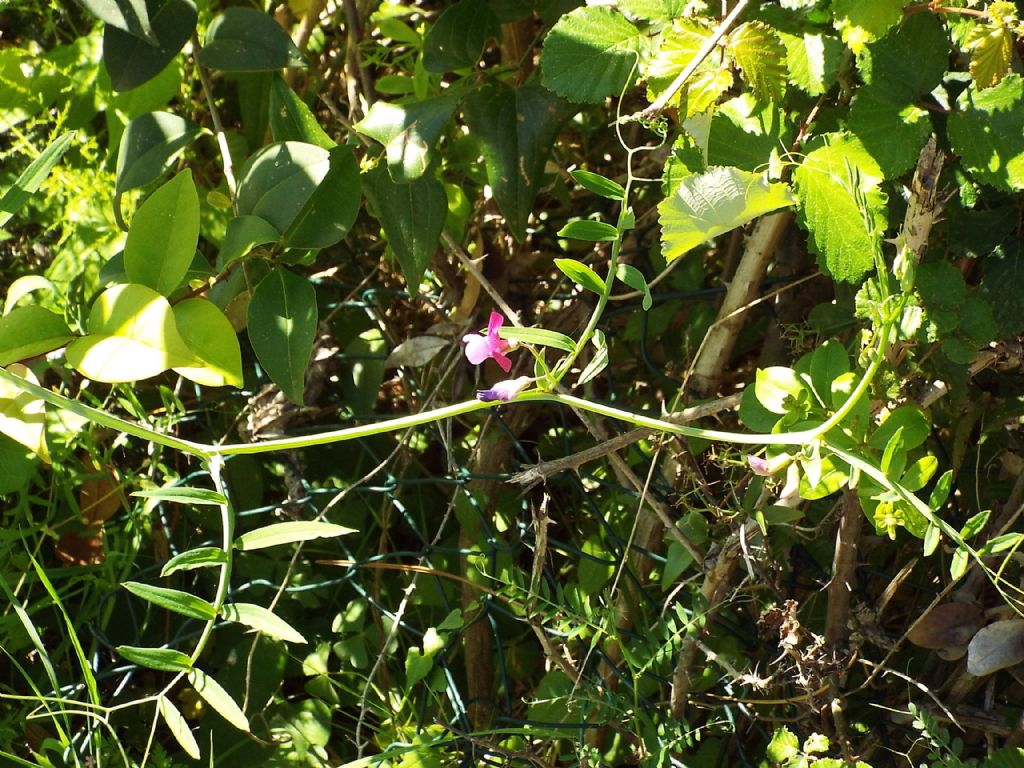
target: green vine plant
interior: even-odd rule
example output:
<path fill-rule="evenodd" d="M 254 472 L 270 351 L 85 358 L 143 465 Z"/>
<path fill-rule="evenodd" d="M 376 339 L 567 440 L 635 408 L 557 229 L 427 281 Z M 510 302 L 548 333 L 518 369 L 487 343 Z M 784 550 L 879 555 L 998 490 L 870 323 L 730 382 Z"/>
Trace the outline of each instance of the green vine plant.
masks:
<path fill-rule="evenodd" d="M 217 569 L 213 599 L 128 580 L 123 587 L 149 603 L 205 623 L 190 650 L 120 646 L 117 653 L 138 666 L 174 673 L 158 693 L 134 704 L 152 703 L 187 755 L 202 753 L 169 693 L 182 679 L 229 723 L 247 732 L 250 723 L 239 705 L 199 663 L 218 621 L 236 622 L 291 644 L 307 638 L 263 605 L 228 601 L 235 553 L 355 533 L 347 527 L 321 521 L 277 522 L 235 537 L 235 511 L 221 473 L 227 457 L 309 448 L 385 434 L 503 407 L 547 402 L 661 433 L 765 450 L 748 458 L 755 475 L 782 478 L 779 504 L 816 500 L 850 488 L 878 533 L 894 538 L 901 527 L 921 541 L 924 556 L 933 555 L 945 538 L 955 548 L 949 574 L 955 582 L 976 562 L 1011 605 L 1021 605 L 1015 589 L 988 565 L 987 557 L 1019 548 L 1024 536 L 1010 533 L 976 547 L 968 541 L 985 522 L 975 519 L 959 530 L 942 518 L 953 473 L 938 474 L 939 459 L 921 451 L 931 426 L 921 407 L 911 404 L 874 411 L 870 402 L 895 346 L 912 342 L 922 328 L 916 232 L 901 231 L 889 258 L 882 249 L 886 201 L 878 183 L 907 171 L 932 132 L 920 110 L 907 114 L 916 140 L 911 157 L 871 156 L 854 128 L 813 137 L 799 153 L 786 150 L 773 108 L 793 81 L 810 96 L 820 96 L 837 76 L 838 60 L 818 72 L 796 67 L 812 53 L 800 47 L 816 33 L 830 55 L 843 43 L 858 57 L 906 18 L 957 15 L 971 82 L 948 131 L 967 168 L 983 181 L 1021 189 L 1020 168 L 999 176 L 968 145 L 993 96 L 1022 101 L 1022 80 L 1011 72 L 1011 50 L 1023 31 L 1012 2 L 993 2 L 983 10 L 898 2 L 863 15 L 840 1 L 831 20 L 840 38 L 794 28 L 823 24 L 815 2 L 782 3 L 807 12 L 799 21 L 766 8 L 739 22 L 749 3 L 741 0 L 720 21 L 664 10 L 679 4 L 622 1 L 615 8 L 592 4 L 568 12 L 547 32 L 540 61 L 544 82 L 513 86 L 494 75 L 480 86 L 469 77 L 405 106 L 377 102 L 352 129 L 368 147 L 364 157 L 331 139 L 277 71 L 304 64 L 302 55 L 270 16 L 250 8 L 228 8 L 210 20 L 194 57 L 223 160 L 224 188 L 206 193 L 229 216 L 216 261 L 211 266 L 197 252 L 201 231 L 200 189 L 187 168 L 151 189 L 129 218 L 122 252 L 103 264 L 98 295 L 78 320 L 66 295 L 48 307 L 22 301 L 53 283 L 25 278 L 10 287 L 0 328 L 0 430 L 47 461 L 45 404 L 101 427 L 191 456 L 211 475 L 213 490 L 176 485 L 133 493 L 138 498 L 214 507 L 224 530 L 220 546 L 184 551 L 165 563 L 160 576 L 193 569 Z M 864 282 L 857 295 L 858 316 L 866 322 L 853 363 L 843 343 L 829 340 L 788 367 L 760 369 L 742 397 L 739 415 L 749 433 L 686 426 L 568 393 L 567 377 L 577 371 L 576 388 L 594 379 L 608 362 L 607 340 L 598 327 L 618 285 L 641 294 L 649 310 L 652 290 L 641 270 L 620 260 L 624 239 L 635 229 L 633 156 L 658 146 L 622 147 L 627 154 L 625 184 L 581 168 L 568 173 L 578 187 L 619 207 L 613 224 L 594 216 L 568 222 L 557 237 L 608 249 L 598 269 L 574 258 L 555 258 L 554 267 L 597 301 L 577 338 L 542 328 L 507 327 L 514 318 L 495 313 L 485 333 L 465 337 L 472 363 L 493 359 L 503 368 L 517 348 L 525 348 L 535 360 L 534 375 L 497 383 L 474 399 L 338 430 L 243 443 L 191 441 L 42 386 L 38 374 L 21 362 L 41 355 L 93 382 L 127 386 L 170 371 L 202 387 L 243 386 L 239 332 L 243 327 L 262 370 L 291 402 L 300 404 L 318 322 L 316 289 L 294 269 L 344 239 L 356 220 L 363 194 L 411 288 L 420 284 L 443 230 L 449 202 L 436 174 L 436 144 L 460 103 L 468 126 L 483 138 L 488 178 L 513 236 L 523 239 L 546 156 L 539 149 L 577 109 L 566 100 L 596 102 L 625 93 L 642 81 L 650 107 L 616 121 L 617 131 L 635 119 L 655 129 L 664 110 L 674 110 L 684 128 L 671 150 L 659 213 L 663 258 L 668 266 L 698 246 L 773 213 L 796 210 L 825 271 L 837 281 Z M 117 156 L 115 214 L 124 226 L 123 206 L 169 174 L 181 152 L 208 131 L 185 118 L 158 110 L 133 118 L 124 128 Z M 235 169 L 206 76 L 208 72 L 272 72 L 268 88 L 270 144 L 256 149 Z M 165 35 L 165 18 L 132 19 L 104 3 L 82 2 L 105 22 L 112 42 L 103 52 L 116 89 L 136 87 L 162 69 L 196 33 L 193 17 L 177 49 L 155 48 L 140 67 L 122 62 L 132 40 Z M 761 144 L 772 148 L 753 163 L 726 164 L 707 127 L 763 108 Z M 74 139 L 67 133 L 53 140 L 5 195 L 1 209 L 8 218 L 37 191 Z M 444 73 L 464 66 L 460 52 L 435 43 L 422 57 Z M 504 140 L 503 109 L 534 133 L 509 146 Z M 114 710 L 94 699 L 83 713 L 102 721 Z"/>

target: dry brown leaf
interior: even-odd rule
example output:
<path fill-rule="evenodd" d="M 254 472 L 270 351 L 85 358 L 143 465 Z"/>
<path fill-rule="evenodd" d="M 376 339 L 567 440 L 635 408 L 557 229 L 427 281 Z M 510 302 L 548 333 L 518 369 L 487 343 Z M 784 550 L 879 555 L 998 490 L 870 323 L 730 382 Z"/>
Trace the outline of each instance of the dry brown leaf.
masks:
<path fill-rule="evenodd" d="M 956 651 L 962 651 L 984 623 L 983 612 L 978 606 L 959 602 L 952 602 L 936 606 L 915 626 L 908 636 L 910 642 L 920 647 L 942 651 L 955 655 Z"/>
<path fill-rule="evenodd" d="M 84 455 L 83 460 L 84 467 L 91 473 L 99 475 L 85 481 L 79 488 L 79 503 L 84 522 L 88 525 L 101 525 L 105 521 L 109 519 L 121 509 L 121 492 L 115 476 L 110 467 L 97 468 L 89 455 Z"/>
<path fill-rule="evenodd" d="M 970 674 L 980 678 L 1024 661 L 1024 619 L 1011 619 L 992 623 L 981 629 L 970 642 L 968 649 L 967 667 Z"/>
<path fill-rule="evenodd" d="M 62 534 L 55 547 L 55 553 L 64 564 L 79 566 L 94 565 L 102 563 L 105 559 L 104 536 L 102 529 L 88 535 L 83 535 L 69 532 Z"/>
<path fill-rule="evenodd" d="M 450 342 L 446 339 L 436 336 L 419 336 L 407 340 L 398 345 L 390 354 L 384 363 L 386 368 L 405 366 L 417 367 L 425 365 L 440 353 Z"/>

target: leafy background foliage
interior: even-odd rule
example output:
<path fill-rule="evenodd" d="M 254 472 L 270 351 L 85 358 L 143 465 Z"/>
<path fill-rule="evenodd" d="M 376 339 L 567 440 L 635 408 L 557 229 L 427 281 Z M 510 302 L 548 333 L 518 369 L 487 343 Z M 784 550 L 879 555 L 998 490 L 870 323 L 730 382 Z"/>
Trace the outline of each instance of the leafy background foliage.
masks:
<path fill-rule="evenodd" d="M 1021 765 L 1020 521 L 1024 492 L 1020 193 L 1024 186 L 1024 106 L 1018 2 L 818 0 L 723 4 L 686 0 L 295 1 L 258 6 L 186 0 L 89 0 L 60 5 L 21 0 L 0 7 L 0 289 L 0 493 L 3 503 L 0 754 L 14 765 L 627 765 Z M 702 403 L 706 427 L 779 434 L 768 451 L 702 435 L 620 434 L 623 424 L 536 399 L 379 433 L 371 425 L 468 399 L 501 378 L 496 366 L 468 367 L 460 346 L 503 301 L 514 310 L 501 334 L 520 343 L 513 374 L 574 388 L 582 405 L 606 402 L 653 414 Z M 934 144 L 945 157 L 933 186 L 942 208 L 920 213 L 915 168 Z M 64 393 L 66 408 L 49 408 L 19 381 Z M 304 441 L 267 453 L 258 443 L 286 436 Z M 331 443 L 317 436 L 348 427 L 359 438 Z M 231 443 L 227 459 L 195 448 Z"/>

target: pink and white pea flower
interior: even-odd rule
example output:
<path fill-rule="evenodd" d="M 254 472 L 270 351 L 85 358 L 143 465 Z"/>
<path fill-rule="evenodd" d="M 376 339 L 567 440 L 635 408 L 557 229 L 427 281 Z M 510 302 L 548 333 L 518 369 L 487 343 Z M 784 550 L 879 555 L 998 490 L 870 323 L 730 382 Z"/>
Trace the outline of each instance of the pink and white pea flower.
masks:
<path fill-rule="evenodd" d="M 463 341 L 466 343 L 465 354 L 470 363 L 478 365 L 489 359 L 493 359 L 506 374 L 511 370 L 512 362 L 505 354 L 510 348 L 510 343 L 499 337 L 498 332 L 504 322 L 504 318 L 500 313 L 492 311 L 489 318 L 487 331 L 483 334 L 469 334 L 463 337 Z"/>

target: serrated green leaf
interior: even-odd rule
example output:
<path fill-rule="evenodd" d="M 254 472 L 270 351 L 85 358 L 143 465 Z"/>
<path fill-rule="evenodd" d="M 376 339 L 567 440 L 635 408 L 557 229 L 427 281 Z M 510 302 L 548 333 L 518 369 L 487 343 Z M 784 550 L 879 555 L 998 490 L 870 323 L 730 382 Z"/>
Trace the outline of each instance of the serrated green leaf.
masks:
<path fill-rule="evenodd" d="M 423 67 L 429 72 L 442 73 L 475 66 L 479 60 L 489 39 L 502 37 L 500 23 L 492 8 L 492 0 L 462 0 L 445 9 L 428 31 L 423 42 Z"/>
<path fill-rule="evenodd" d="M 855 53 L 859 53 L 865 45 L 881 38 L 891 29 L 903 20 L 903 9 L 911 0 L 835 0 L 833 7 L 836 29 L 841 32 L 843 40 Z"/>
<path fill-rule="evenodd" d="M 0 198 L 0 229 L 2 229 L 40 187 L 66 151 L 74 138 L 74 132 L 68 132 L 57 137 L 26 168 Z"/>
<path fill-rule="evenodd" d="M 1014 35 L 1011 29 L 1001 24 L 979 24 L 970 31 L 965 46 L 971 53 L 969 68 L 974 83 L 980 90 L 997 84 L 1009 71 L 1013 55 Z"/>
<path fill-rule="evenodd" d="M 482 146 L 488 182 L 493 191 L 495 200 L 516 240 L 523 241 L 536 196 L 543 180 L 544 168 L 563 120 L 576 110 L 545 89 L 534 84 L 515 88 L 499 83 L 490 83 L 470 93 L 465 99 L 463 105 L 467 124 Z"/>
<path fill-rule="evenodd" d="M 170 672 L 187 672 L 191 667 L 191 662 L 189 657 L 183 653 L 172 649 L 137 647 L 121 645 L 116 648 L 118 654 L 128 661 L 143 667 Z"/>
<path fill-rule="evenodd" d="M 194 505 L 223 506 L 227 504 L 227 499 L 220 493 L 207 489 L 182 486 L 167 486 L 162 488 L 142 490 L 133 492 L 130 496 L 162 501 Z"/>
<path fill-rule="evenodd" d="M 374 103 L 364 119 L 354 126 L 355 130 L 385 145 L 388 168 L 393 180 L 399 183 L 408 183 L 422 176 L 431 164 L 435 154 L 434 148 L 449 123 L 459 96 L 452 94 L 443 95 L 404 104 L 396 104 L 380 101 Z"/>
<path fill-rule="evenodd" d="M 642 36 L 639 30 L 617 11 L 606 7 L 588 6 L 573 10 L 561 17 L 546 37 L 541 58 L 541 67 L 544 85 L 560 95 L 572 101 L 597 103 L 609 96 L 618 96 L 627 85 L 639 57 Z"/>
<path fill-rule="evenodd" d="M 1009 74 L 994 86 L 980 91 L 971 86 L 963 92 L 957 102 L 959 110 L 948 117 L 948 132 L 952 149 L 960 156 L 963 166 L 978 180 L 1006 192 L 1024 189 L 1024 80 L 1018 74 Z"/>
<path fill-rule="evenodd" d="M 241 708 L 224 688 L 214 679 L 198 668 L 193 668 L 188 673 L 187 678 L 190 684 L 203 700 L 226 720 L 238 729 L 244 732 L 250 732 L 249 722 Z"/>
<path fill-rule="evenodd" d="M 563 334 L 545 329 L 533 328 L 502 327 L 499 331 L 500 338 L 519 341 L 526 344 L 551 347 L 570 353 L 576 350 L 576 344 L 571 338 Z"/>
<path fill-rule="evenodd" d="M 178 54 L 195 31 L 198 17 L 196 7 L 191 0 L 149 0 L 147 5 L 153 30 L 160 44 L 154 46 L 152 43 L 109 25 L 104 28 L 103 61 L 114 90 L 122 92 L 134 89 L 159 75 Z"/>
<path fill-rule="evenodd" d="M 799 739 L 788 727 L 783 726 L 776 729 L 770 742 L 767 748 L 767 754 L 774 764 L 780 765 L 788 761 L 799 753 Z"/>
<path fill-rule="evenodd" d="M 949 65 L 950 37 L 939 18 L 939 14 L 915 13 L 903 21 L 883 38 L 862 51 L 857 58 L 857 66 L 865 83 L 875 92 L 893 102 L 905 105 L 915 103 L 922 97 L 930 93 L 940 84 Z"/>
<path fill-rule="evenodd" d="M 167 112 L 151 112 L 132 119 L 125 128 L 120 138 L 116 171 L 115 194 L 119 195 L 126 191 L 143 186 L 157 179 L 171 167 L 176 156 L 200 135 L 201 128 L 189 120 Z"/>
<path fill-rule="evenodd" d="M 216 547 L 201 547 L 179 553 L 166 562 L 161 570 L 161 579 L 177 572 L 207 567 L 215 567 L 225 564 L 228 560 L 227 552 Z"/>
<path fill-rule="evenodd" d="M 447 196 L 441 183 L 429 172 L 412 183 L 400 184 L 393 181 L 387 169 L 380 166 L 362 176 L 364 191 L 372 213 L 380 222 L 391 249 L 398 261 L 410 290 L 416 291 L 427 267 L 436 252 L 448 210 Z"/>
<path fill-rule="evenodd" d="M 788 65 L 789 81 L 812 96 L 820 96 L 830 89 L 837 79 L 844 45 L 835 37 L 818 33 L 791 34 L 779 32 L 780 39 L 786 48 L 786 60 Z"/>
<path fill-rule="evenodd" d="M 764 99 L 778 101 L 783 98 L 788 77 L 788 71 L 786 63 L 786 50 L 775 30 L 761 22 L 752 21 L 742 24 L 729 34 L 727 44 L 731 54 L 742 73 L 744 79 L 751 87 L 755 94 Z"/>
<path fill-rule="evenodd" d="M 891 101 L 880 91 L 870 86 L 866 86 L 860 89 L 848 113 L 847 127 L 860 141 L 879 167 L 886 179 L 896 178 L 915 166 L 919 153 L 933 130 L 926 112 L 912 103 L 902 104 Z"/>
<path fill-rule="evenodd" d="M 155 586 L 129 581 L 121 584 L 125 589 L 137 596 L 162 608 L 193 618 L 208 621 L 216 617 L 216 611 L 213 605 L 207 601 L 183 591 Z"/>
<path fill-rule="evenodd" d="M 653 301 L 649 287 L 645 278 L 641 272 L 633 266 L 626 264 L 618 264 L 616 268 L 616 277 L 626 285 L 643 294 L 642 307 L 646 312 L 651 308 Z"/>
<path fill-rule="evenodd" d="M 68 344 L 66 355 L 68 362 L 86 377 L 99 381 L 113 383 L 135 381 L 157 375 L 168 368 L 193 364 L 195 359 L 177 330 L 171 306 L 165 297 L 148 287 L 136 284 L 120 284 L 107 289 L 94 303 L 87 322 L 88 335 Z"/>
<path fill-rule="evenodd" d="M 198 241 L 200 226 L 200 210 L 198 194 L 190 172 L 185 170 L 160 187 L 140 206 L 131 223 L 124 248 L 124 267 L 130 282 L 147 286 L 169 297 L 182 281 L 193 259 Z"/>
<path fill-rule="evenodd" d="M 208 27 L 202 48 L 198 51 L 198 59 L 201 66 L 225 71 L 242 72 L 270 71 L 288 67 L 302 67 L 305 63 L 301 53 L 296 47 L 286 31 L 269 15 L 257 9 L 241 6 L 234 6 L 226 9 L 214 18 Z"/>
<path fill-rule="evenodd" d="M 583 263 L 573 259 L 562 258 L 554 260 L 555 266 L 578 285 L 599 295 L 605 295 L 606 291 L 604 283 L 593 269 Z"/>
<path fill-rule="evenodd" d="M 323 538 L 331 538 L 357 532 L 353 529 L 330 523 L 315 521 L 296 521 L 267 525 L 239 536 L 234 543 L 235 548 L 242 551 L 247 551 Z"/>
<path fill-rule="evenodd" d="M 762 176 L 732 168 L 711 168 L 707 172 L 688 177 L 681 182 L 674 193 L 658 206 L 662 231 L 662 249 L 664 258 L 670 262 L 703 243 L 767 213 L 793 205 L 794 200 L 786 185 L 766 182 Z"/>
<path fill-rule="evenodd" d="M 30 304 L 25 306 L 15 308 L 0 318 L 0 367 L 57 349 L 75 338 L 67 326 L 62 317 L 40 306 Z"/>
<path fill-rule="evenodd" d="M 162 718 L 177 742 L 188 755 L 195 760 L 200 760 L 201 754 L 198 745 L 187 722 L 180 712 L 170 701 L 166 696 L 160 696 L 158 700 L 158 708 Z"/>
<path fill-rule="evenodd" d="M 835 280 L 847 282 L 858 282 L 874 265 L 874 253 L 880 246 L 880 233 L 885 227 L 885 196 L 877 189 L 882 177 L 881 169 L 859 141 L 851 137 L 831 134 L 826 137 L 828 142 L 808 153 L 793 176 L 799 198 L 798 221 L 808 232 L 810 249 L 818 255 L 819 263 Z M 875 222 L 874 232 L 870 231 L 855 197 L 850 171 L 851 167 L 858 172 L 861 189 L 867 200 L 868 215 Z"/>
<path fill-rule="evenodd" d="M 257 357 L 269 376 L 292 402 L 301 405 L 303 401 L 305 372 L 310 360 L 317 330 L 318 314 L 315 289 L 309 281 L 279 267 L 271 271 L 256 287 L 248 306 L 247 325 L 250 342 Z"/>
<path fill-rule="evenodd" d="M 993 316 L 998 328 L 997 335 L 1001 338 L 1014 336 L 1024 331 L 1024 292 L 1019 289 L 1024 283 L 1024 244 L 1016 238 L 1012 238 L 995 252 L 987 256 L 983 263 L 984 275 L 981 285 L 980 294 L 992 307 Z"/>
<path fill-rule="evenodd" d="M 647 95 L 651 102 L 662 96 L 680 74 L 691 64 L 714 31 L 711 26 L 695 19 L 675 20 L 671 27 L 664 30 L 658 39 L 656 55 L 645 64 L 643 71 L 647 84 Z M 710 56 L 702 61 L 681 89 L 670 98 L 668 105 L 684 107 L 681 111 L 690 116 L 705 112 L 733 85 L 730 53 L 728 47 L 722 56 Z"/>
<path fill-rule="evenodd" d="M 307 644 L 305 637 L 289 624 L 271 611 L 258 605 L 246 603 L 231 603 L 223 606 L 221 613 L 226 620 L 236 622 L 257 630 L 272 637 L 292 643 Z"/>
<path fill-rule="evenodd" d="M 574 239 L 590 242 L 611 242 L 619 239 L 619 233 L 617 228 L 604 222 L 600 222 L 587 219 L 572 221 L 566 225 L 557 233 L 559 237 Z"/>
<path fill-rule="evenodd" d="M 570 176 L 581 186 L 593 193 L 611 200 L 623 200 L 625 196 L 625 189 L 616 182 L 599 174 L 581 169 L 570 171 Z"/>
<path fill-rule="evenodd" d="M 782 146 L 791 143 L 782 110 L 771 103 L 757 100 L 751 93 L 744 93 L 719 105 L 713 112 L 708 133 L 706 147 L 707 165 L 712 166 L 732 166 L 748 172 L 757 173 L 763 171 L 767 159 Z"/>

